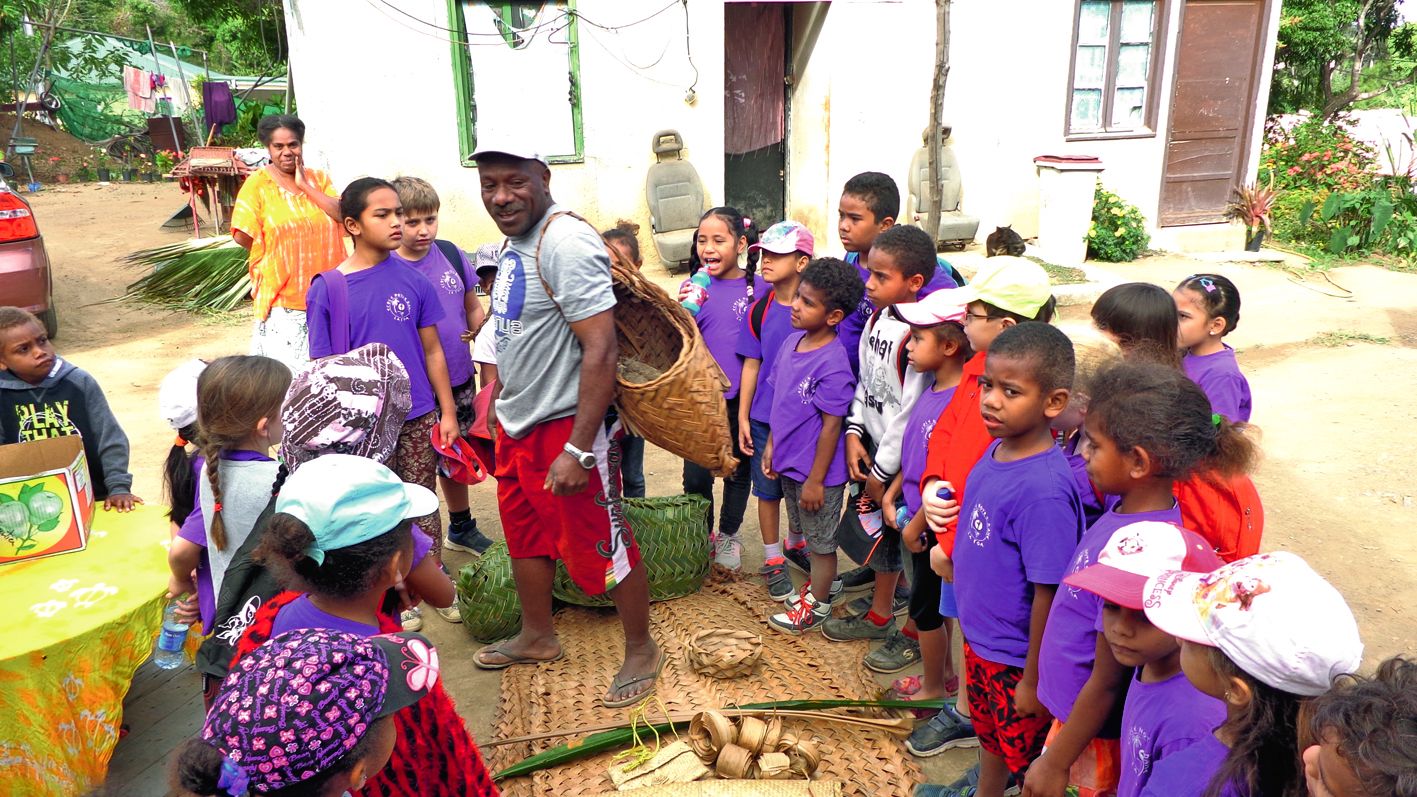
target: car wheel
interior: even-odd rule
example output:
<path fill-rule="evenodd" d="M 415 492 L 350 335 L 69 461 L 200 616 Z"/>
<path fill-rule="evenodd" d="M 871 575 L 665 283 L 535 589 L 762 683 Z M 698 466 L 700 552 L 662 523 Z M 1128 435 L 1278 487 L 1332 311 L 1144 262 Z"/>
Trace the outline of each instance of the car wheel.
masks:
<path fill-rule="evenodd" d="M 45 328 L 48 336 L 51 339 L 57 338 L 59 328 L 57 311 L 53 306 L 37 315 L 37 316 Z"/>

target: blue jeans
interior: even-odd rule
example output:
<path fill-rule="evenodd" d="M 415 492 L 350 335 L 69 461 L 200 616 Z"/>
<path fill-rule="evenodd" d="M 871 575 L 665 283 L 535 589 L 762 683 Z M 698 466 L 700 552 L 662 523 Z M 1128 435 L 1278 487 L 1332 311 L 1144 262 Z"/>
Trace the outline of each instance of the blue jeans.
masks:
<path fill-rule="evenodd" d="M 767 477 L 762 470 L 762 460 L 770 433 L 769 423 L 750 419 L 750 434 L 754 449 L 751 461 L 752 494 L 761 500 L 774 501 L 783 499 L 782 487 L 779 479 Z"/>
<path fill-rule="evenodd" d="M 621 439 L 621 452 L 622 496 L 627 497 L 644 497 L 646 489 L 643 464 L 645 439 L 642 437 L 627 435 Z"/>

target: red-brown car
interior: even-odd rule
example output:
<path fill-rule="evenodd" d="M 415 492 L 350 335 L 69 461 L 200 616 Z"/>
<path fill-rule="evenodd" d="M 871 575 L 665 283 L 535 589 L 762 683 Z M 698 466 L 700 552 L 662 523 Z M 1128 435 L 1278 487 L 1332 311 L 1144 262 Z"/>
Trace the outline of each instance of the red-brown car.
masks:
<path fill-rule="evenodd" d="M 36 314 L 44 324 L 50 337 L 56 337 L 58 329 L 57 313 L 53 300 L 52 275 L 44 242 L 29 204 L 4 181 L 0 181 L 0 305 L 18 306 Z M 9 163 L 0 162 L 0 176 L 8 180 L 15 175 Z"/>

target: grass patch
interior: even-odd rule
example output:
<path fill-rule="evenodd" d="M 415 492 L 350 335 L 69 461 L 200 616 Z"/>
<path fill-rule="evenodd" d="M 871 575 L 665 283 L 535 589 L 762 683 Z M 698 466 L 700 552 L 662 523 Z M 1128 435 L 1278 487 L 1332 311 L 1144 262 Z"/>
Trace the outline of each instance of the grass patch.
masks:
<path fill-rule="evenodd" d="M 1309 342 L 1315 345 L 1326 347 L 1352 346 L 1358 343 L 1368 343 L 1378 345 L 1387 345 L 1391 343 L 1390 338 L 1347 330 L 1334 330 L 1325 332 L 1313 338 Z"/>
<path fill-rule="evenodd" d="M 1025 258 L 1041 266 L 1049 275 L 1050 284 L 1057 285 L 1080 284 L 1089 281 L 1084 270 L 1049 263 L 1038 257 L 1025 254 Z"/>

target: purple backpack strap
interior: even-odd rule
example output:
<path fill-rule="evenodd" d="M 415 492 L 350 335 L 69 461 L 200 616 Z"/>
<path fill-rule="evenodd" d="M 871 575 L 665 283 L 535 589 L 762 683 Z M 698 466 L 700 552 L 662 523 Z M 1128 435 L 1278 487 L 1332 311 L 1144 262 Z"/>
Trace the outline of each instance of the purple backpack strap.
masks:
<path fill-rule="evenodd" d="M 351 351 L 348 284 L 346 275 L 336 269 L 330 269 L 317 276 L 325 281 L 329 304 L 330 324 L 330 339 L 333 354 L 342 354 Z"/>

